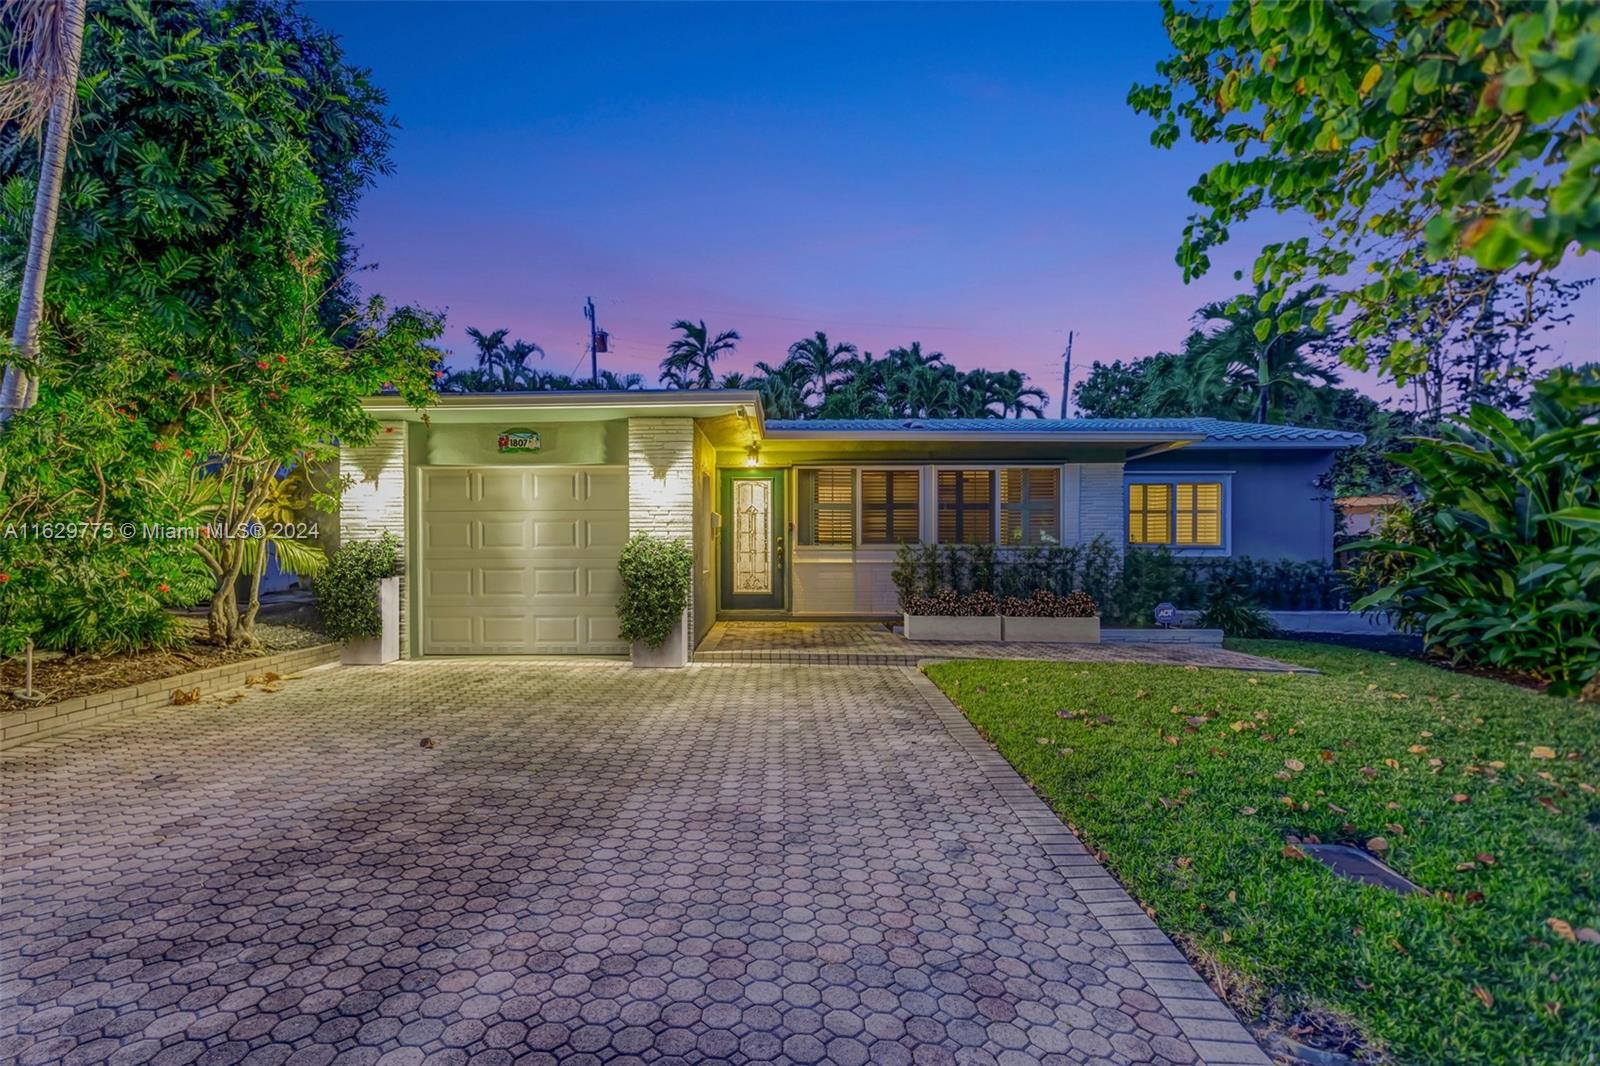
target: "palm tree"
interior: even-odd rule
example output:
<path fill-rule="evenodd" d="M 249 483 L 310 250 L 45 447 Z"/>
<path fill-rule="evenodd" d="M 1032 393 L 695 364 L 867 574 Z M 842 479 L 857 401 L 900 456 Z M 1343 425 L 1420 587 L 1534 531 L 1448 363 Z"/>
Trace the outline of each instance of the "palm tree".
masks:
<path fill-rule="evenodd" d="M 711 388 L 715 380 L 714 363 L 721 354 L 734 351 L 741 336 L 737 331 L 723 331 L 712 338 L 704 321 L 693 323 L 687 320 L 678 320 L 670 327 L 683 335 L 667 344 L 667 357 L 661 361 L 661 378 L 669 388 Z"/>
<path fill-rule="evenodd" d="M 535 343 L 518 339 L 507 344 L 508 329 L 499 329 L 487 332 L 468 326 L 466 331 L 475 346 L 476 365 L 469 369 L 447 373 L 441 383 L 441 389 L 450 392 L 495 392 L 528 391 L 555 388 L 553 377 L 541 374 L 529 361 L 534 357 L 543 357 L 544 350 Z"/>
<path fill-rule="evenodd" d="M 1002 417 L 1022 417 L 1029 415 L 1042 418 L 1048 395 L 1041 389 L 1027 384 L 1027 375 L 1013 369 L 990 375 L 990 383 L 1000 408 Z"/>
<path fill-rule="evenodd" d="M 754 366 L 761 376 L 756 383 L 766 414 L 773 419 L 796 419 L 805 417 L 809 412 L 807 404 L 810 388 L 808 370 L 793 360 L 788 360 L 776 367 L 759 360 Z"/>
<path fill-rule="evenodd" d="M 825 401 L 831 386 L 834 375 L 846 369 L 850 359 L 858 354 L 856 346 L 846 342 L 832 344 L 824 332 L 818 331 L 811 337 L 797 341 L 788 348 L 789 359 L 799 364 L 811 377 L 814 391 L 821 401 Z"/>
<path fill-rule="evenodd" d="M 36 359 L 45 288 L 72 123 L 82 47 L 86 0 L 4 0 L 0 7 L 13 25 L 13 49 L 21 58 L 19 75 L 0 84 L 0 128 L 17 121 L 23 134 L 43 134 L 28 253 L 21 286 L 12 339 L 17 361 L 7 366 L 0 387 L 0 420 L 35 403 L 38 384 L 27 369 Z"/>
<path fill-rule="evenodd" d="M 641 374 L 631 373 L 620 375 L 613 371 L 603 369 L 600 374 L 598 387 L 605 390 L 616 391 L 629 391 L 643 388 L 643 378 Z"/>
<path fill-rule="evenodd" d="M 1306 357 L 1303 348 L 1327 335 L 1309 324 L 1321 291 L 1309 288 L 1278 304 L 1260 308 L 1266 287 L 1258 284 L 1255 292 L 1228 301 L 1206 304 L 1194 316 L 1203 324 L 1185 343 L 1185 361 L 1200 364 L 1189 371 L 1201 381 L 1225 381 L 1221 391 L 1222 401 L 1250 414 L 1257 422 L 1268 422 L 1274 410 L 1317 408 L 1324 403 L 1316 391 L 1337 382 L 1337 374 Z"/>
<path fill-rule="evenodd" d="M 731 371 L 722 375 L 717 382 L 717 387 L 721 389 L 738 390 L 755 388 L 757 384 L 756 379 L 737 371 Z"/>

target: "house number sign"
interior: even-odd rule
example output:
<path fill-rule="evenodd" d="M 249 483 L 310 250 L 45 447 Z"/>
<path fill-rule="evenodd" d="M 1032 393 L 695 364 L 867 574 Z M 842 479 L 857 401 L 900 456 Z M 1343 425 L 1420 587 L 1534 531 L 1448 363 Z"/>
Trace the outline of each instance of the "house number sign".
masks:
<path fill-rule="evenodd" d="M 498 439 L 498 449 L 500 453 L 529 452 L 538 451 L 541 447 L 541 437 L 536 431 L 526 428 L 511 428 L 501 432 Z"/>

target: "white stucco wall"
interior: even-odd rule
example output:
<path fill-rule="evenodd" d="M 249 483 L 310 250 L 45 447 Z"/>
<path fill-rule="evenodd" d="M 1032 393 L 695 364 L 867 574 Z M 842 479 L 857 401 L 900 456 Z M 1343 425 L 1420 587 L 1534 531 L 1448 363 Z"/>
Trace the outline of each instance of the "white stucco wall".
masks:
<path fill-rule="evenodd" d="M 696 532 L 694 518 L 695 480 L 695 429 L 693 418 L 641 418 L 628 419 L 629 535 L 643 532 L 670 539 L 684 539 L 693 545 Z M 690 619 L 695 618 L 693 581 L 691 583 Z"/>
<path fill-rule="evenodd" d="M 350 483 L 342 495 L 338 520 L 340 544 L 358 540 L 375 540 L 385 532 L 391 533 L 401 542 L 402 558 L 409 565 L 406 542 L 407 425 L 403 422 L 381 422 L 376 438 L 370 446 L 340 449 L 339 476 L 350 478 Z M 410 657 L 409 624 L 410 575 L 404 571 L 401 576 L 400 621 L 400 645 L 402 658 Z"/>

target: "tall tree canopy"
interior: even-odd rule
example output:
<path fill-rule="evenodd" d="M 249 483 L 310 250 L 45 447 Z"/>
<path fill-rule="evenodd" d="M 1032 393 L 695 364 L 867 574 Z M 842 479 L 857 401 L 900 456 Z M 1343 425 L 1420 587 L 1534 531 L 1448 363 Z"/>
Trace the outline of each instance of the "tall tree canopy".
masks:
<path fill-rule="evenodd" d="M 182 3 L 111 0 L 94 5 L 85 33 L 77 131 L 69 159 L 41 336 L 40 403 L 0 436 L 0 514 L 14 519 L 101 520 L 147 514 L 160 503 L 168 524 L 240 530 L 271 497 L 279 472 L 327 459 L 337 442 L 358 443 L 377 432 L 361 401 L 386 386 L 420 405 L 432 395 L 434 353 L 426 345 L 442 328 L 437 315 L 353 297 L 340 226 L 366 182 L 389 167 L 381 93 L 356 91 L 366 74 L 342 65 L 336 44 L 286 4 L 259 2 L 225 10 L 203 0 Z M 0 133 L 0 278 L 15 278 L 32 202 L 34 144 Z M 227 644 L 250 640 L 249 619 L 239 617 L 232 588 L 251 556 L 235 538 L 197 538 L 190 555 L 213 582 L 213 634 Z M 141 545 L 129 545 L 129 566 L 104 546 L 76 561 L 118 573 L 145 564 Z M 70 571 L 66 552 L 21 560 L 46 577 Z M 107 482 L 107 436 L 122 476 Z M 183 586 L 171 579 L 155 583 L 179 597 Z M 270 28 L 246 15 L 280 20 Z"/>
<path fill-rule="evenodd" d="M 1185 227 L 1177 258 L 1188 281 L 1211 268 L 1210 252 L 1229 239 L 1231 228 L 1261 211 L 1299 211 L 1315 221 L 1314 235 L 1268 244 L 1254 262 L 1254 280 L 1270 288 L 1274 304 L 1309 279 L 1334 284 L 1357 269 L 1368 271 L 1367 281 L 1346 280 L 1319 310 L 1316 329 L 1349 312 L 1351 334 L 1342 356 L 1361 368 L 1376 354 L 1384 370 L 1402 381 L 1425 367 L 1426 351 L 1414 338 L 1392 336 L 1394 325 L 1416 319 L 1419 302 L 1442 295 L 1461 307 L 1480 303 L 1493 275 L 1516 268 L 1538 272 L 1556 266 L 1576 250 L 1600 250 L 1600 7 L 1593 2 L 1447 3 L 1437 0 L 1290 0 L 1196 7 L 1164 0 L 1165 25 L 1175 52 L 1156 67 L 1160 80 L 1131 90 L 1131 106 L 1157 120 L 1152 142 L 1169 148 L 1182 137 L 1230 146 L 1234 157 L 1205 171 L 1190 192 L 1200 210 Z M 1423 272 L 1428 261 L 1447 264 L 1443 272 Z"/>

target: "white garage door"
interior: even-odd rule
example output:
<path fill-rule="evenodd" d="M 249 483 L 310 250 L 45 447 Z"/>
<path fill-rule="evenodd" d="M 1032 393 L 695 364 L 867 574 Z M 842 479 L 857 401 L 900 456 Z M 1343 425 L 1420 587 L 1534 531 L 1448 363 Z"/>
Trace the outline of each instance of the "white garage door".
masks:
<path fill-rule="evenodd" d="M 621 654 L 629 649 L 619 638 L 615 610 L 620 588 L 616 561 L 628 534 L 626 470 L 606 467 L 492 468 L 424 468 L 421 488 L 422 650 L 424 654 Z"/>

